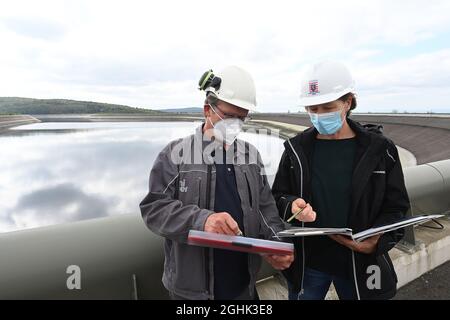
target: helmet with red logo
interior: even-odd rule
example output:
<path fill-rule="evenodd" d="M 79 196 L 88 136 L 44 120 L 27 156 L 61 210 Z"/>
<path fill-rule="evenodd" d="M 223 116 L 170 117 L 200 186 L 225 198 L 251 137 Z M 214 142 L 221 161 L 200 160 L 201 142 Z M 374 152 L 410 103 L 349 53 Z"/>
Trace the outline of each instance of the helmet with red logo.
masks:
<path fill-rule="evenodd" d="M 334 101 L 348 93 L 355 93 L 354 81 L 350 72 L 346 66 L 341 63 L 332 61 L 323 61 L 310 66 L 304 74 L 301 84 L 300 105 L 303 106 L 308 106 L 317 105 Z"/>

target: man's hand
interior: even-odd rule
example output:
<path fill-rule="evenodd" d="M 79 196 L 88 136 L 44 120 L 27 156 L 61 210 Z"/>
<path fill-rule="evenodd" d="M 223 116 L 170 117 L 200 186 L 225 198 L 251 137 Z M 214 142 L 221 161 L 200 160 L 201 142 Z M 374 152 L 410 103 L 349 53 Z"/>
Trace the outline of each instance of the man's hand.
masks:
<path fill-rule="evenodd" d="M 204 231 L 207 232 L 230 235 L 240 235 L 240 230 L 237 223 L 231 216 L 231 215 L 226 212 L 221 212 L 219 213 L 215 213 L 210 215 L 205 222 Z"/>
<path fill-rule="evenodd" d="M 299 198 L 294 201 L 293 200 L 291 212 L 293 215 L 295 214 L 302 209 L 304 210 L 294 218 L 302 222 L 311 222 L 315 221 L 316 217 L 316 213 L 310 205 L 306 203 L 303 199 Z"/>
<path fill-rule="evenodd" d="M 366 254 L 370 254 L 376 251 L 378 241 L 381 235 L 376 235 L 369 238 L 361 242 L 357 242 L 345 236 L 339 235 L 329 235 L 329 237 L 341 244 L 357 252 Z"/>
<path fill-rule="evenodd" d="M 292 254 L 288 255 L 265 255 L 263 256 L 264 258 L 274 269 L 279 270 L 283 270 L 288 268 L 294 260 L 294 256 L 295 255 Z"/>

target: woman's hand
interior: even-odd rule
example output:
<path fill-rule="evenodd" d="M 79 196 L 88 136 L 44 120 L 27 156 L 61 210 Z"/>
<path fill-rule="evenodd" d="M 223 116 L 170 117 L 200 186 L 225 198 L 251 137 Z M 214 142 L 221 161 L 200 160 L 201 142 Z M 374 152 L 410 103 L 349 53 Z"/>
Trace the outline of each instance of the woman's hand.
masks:
<path fill-rule="evenodd" d="M 310 205 L 306 203 L 303 199 L 299 198 L 295 200 L 294 200 L 292 204 L 292 207 L 291 212 L 293 215 L 297 214 L 295 218 L 299 221 L 304 222 L 311 222 L 315 221 L 316 217 L 316 213 Z M 302 213 L 298 213 L 301 209 Z"/>
<path fill-rule="evenodd" d="M 357 242 L 345 236 L 339 235 L 329 235 L 330 238 L 354 251 L 361 253 L 368 254 L 374 253 L 377 247 L 378 241 L 381 235 L 376 235 L 369 238 L 361 242 Z"/>

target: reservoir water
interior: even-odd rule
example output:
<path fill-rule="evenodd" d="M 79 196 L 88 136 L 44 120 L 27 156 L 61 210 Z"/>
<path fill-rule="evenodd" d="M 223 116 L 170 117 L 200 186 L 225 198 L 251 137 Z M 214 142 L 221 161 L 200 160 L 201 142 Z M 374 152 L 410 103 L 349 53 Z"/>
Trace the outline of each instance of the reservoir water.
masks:
<path fill-rule="evenodd" d="M 2 169 L 0 175 L 0 232 L 6 232 L 127 213 L 140 214 L 138 205 L 148 191 L 149 174 L 153 163 L 159 152 L 170 141 L 193 133 L 201 122 L 47 122 L 20 126 L 0 135 L 0 163 Z M 245 132 L 240 134 L 239 138 L 250 142 L 258 148 L 266 168 L 269 182 L 272 183 L 283 149 L 283 140 L 273 136 Z"/>

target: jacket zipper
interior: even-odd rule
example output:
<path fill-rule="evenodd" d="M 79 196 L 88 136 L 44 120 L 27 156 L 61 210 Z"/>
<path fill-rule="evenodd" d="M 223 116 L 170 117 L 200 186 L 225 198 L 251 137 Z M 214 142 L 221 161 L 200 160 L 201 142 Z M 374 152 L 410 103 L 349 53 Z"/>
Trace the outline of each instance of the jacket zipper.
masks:
<path fill-rule="evenodd" d="M 298 299 L 304 292 L 304 286 L 305 266 L 305 240 L 303 236 L 302 238 L 302 278 L 300 291 L 298 295 Z M 300 159 L 293 146 L 290 140 L 288 138 L 288 143 L 290 147 L 295 155 L 299 164 L 300 170 L 300 196 L 303 200 L 303 167 L 301 163 Z M 304 227 L 304 222 L 302 222 L 302 227 Z"/>
<path fill-rule="evenodd" d="M 287 209 L 289 206 L 289 202 L 285 207 L 284 213 L 283 216 L 283 221 L 284 221 L 288 220 L 286 218 Z M 281 199 L 287 200 L 285 197 L 281 196 Z"/>
<path fill-rule="evenodd" d="M 305 239 L 306 238 L 302 237 L 302 255 L 303 259 L 302 260 L 303 266 L 301 286 L 301 289 L 299 293 L 299 296 L 303 294 L 304 292 L 304 284 L 305 266 L 305 259 L 306 261 L 305 252 Z M 304 222 L 302 222 L 302 227 L 304 227 Z M 299 300 L 299 297 L 298 298 Z"/>
<path fill-rule="evenodd" d="M 360 296 L 359 289 L 357 281 L 356 268 L 355 259 L 355 255 L 353 250 L 351 250 L 352 254 L 352 263 L 353 269 L 354 281 L 357 297 L 358 300 L 361 300 Z"/>
<path fill-rule="evenodd" d="M 250 209 L 251 208 L 253 208 L 253 199 L 252 195 L 249 181 L 247 176 L 247 172 L 245 171 L 244 170 L 244 174 L 246 181 L 247 187 L 249 198 Z"/>
<path fill-rule="evenodd" d="M 387 265 L 390 272 L 393 273 L 392 270 L 392 269 L 384 253 L 383 255 L 382 255 Z"/>
<path fill-rule="evenodd" d="M 210 255 L 211 251 L 208 247 L 204 249 L 205 255 L 205 271 L 206 279 L 205 277 L 206 289 L 206 293 L 212 297 L 213 300 L 213 292 L 211 292 L 210 283 L 210 277 L 211 277 L 209 265 Z M 207 175 L 206 196 L 206 201 L 205 205 L 206 209 L 210 209 L 210 200 L 211 178 L 211 172 L 212 168 L 211 165 L 207 165 Z"/>
<path fill-rule="evenodd" d="M 201 178 L 198 178 L 198 188 L 199 196 L 197 204 L 201 209 L 201 204 L 202 184 Z M 207 204 L 204 205 L 207 206 Z"/>
<path fill-rule="evenodd" d="M 252 268 L 252 262 L 251 255 L 248 255 L 248 257 L 247 261 L 249 270 L 248 270 L 250 277 L 250 282 L 247 288 L 248 288 L 250 297 L 251 300 L 255 299 L 254 298 L 255 286 L 253 285 L 255 282 L 254 278 L 250 271 Z M 249 203 L 250 209 L 253 209 L 253 198 L 251 190 L 250 183 L 248 179 L 247 172 L 246 170 L 242 170 L 244 174 L 247 186 L 248 193 L 249 199 Z M 246 230 L 245 226 L 247 225 L 246 221 L 247 216 L 245 214 L 243 218 L 244 219 L 243 224 L 244 222 L 244 230 L 242 231 L 245 236 Z"/>
<path fill-rule="evenodd" d="M 293 146 L 290 140 L 287 140 L 292 150 L 296 157 L 300 167 L 300 195 L 303 199 L 303 167 L 301 163 L 300 159 Z"/>

